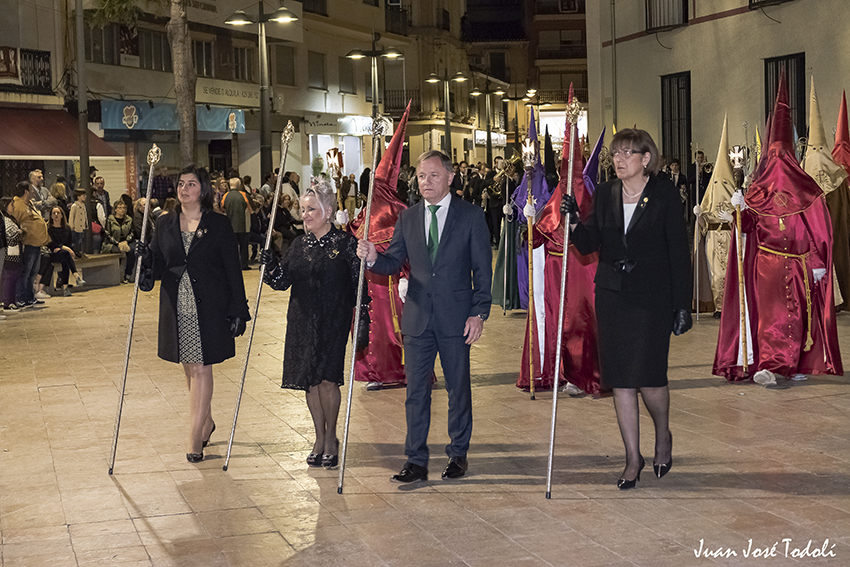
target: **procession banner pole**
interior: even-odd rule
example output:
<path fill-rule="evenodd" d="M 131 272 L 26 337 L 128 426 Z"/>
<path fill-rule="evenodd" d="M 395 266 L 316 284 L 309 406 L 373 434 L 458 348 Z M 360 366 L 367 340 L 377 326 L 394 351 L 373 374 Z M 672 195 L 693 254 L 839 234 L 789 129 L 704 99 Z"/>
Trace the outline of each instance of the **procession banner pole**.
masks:
<path fill-rule="evenodd" d="M 739 289 L 740 311 L 740 338 L 742 357 L 742 364 L 743 376 L 748 376 L 748 354 L 746 320 L 746 311 L 745 292 L 743 270 L 743 245 L 742 241 L 741 216 L 742 208 L 738 205 L 736 207 L 737 251 L 738 283 Z"/>
<path fill-rule="evenodd" d="M 131 349 L 138 295 L 142 258 L 138 255 L 136 260 L 134 290 L 132 300 L 131 313 L 126 344 L 122 383 L 114 427 L 114 431 L 109 463 L 108 474 L 113 475 L 122 411 L 128 373 L 129 359 Z M 161 149 L 154 143 L 147 156 L 147 161 L 149 165 L 149 172 L 143 221 L 141 232 L 141 242 L 145 242 L 149 218 L 150 202 L 152 191 L 152 183 L 154 175 L 154 167 L 161 157 Z"/>
<path fill-rule="evenodd" d="M 261 263 L 260 268 L 258 285 L 252 318 L 250 324 L 250 330 L 248 336 L 248 340 L 245 350 L 241 379 L 237 397 L 223 470 L 227 471 L 231 455 L 236 425 L 246 378 L 247 371 L 256 324 L 266 267 L 265 263 Z M 279 174 L 277 179 L 265 242 L 264 250 L 270 249 L 278 202 L 289 145 L 293 137 L 294 128 L 290 120 L 281 135 L 281 154 Z"/>
<path fill-rule="evenodd" d="M 553 392 L 552 411 L 546 494 L 546 498 L 551 500 L 551 489 L 553 472 L 555 439 L 559 382 L 562 357 L 562 346 L 568 265 L 569 229 L 569 218 L 564 218 L 563 250 L 561 276 L 556 348 L 555 373 L 553 385 Z M 568 167 L 567 195 L 573 195 L 574 154 L 573 150 L 575 142 L 576 126 L 581 107 L 577 99 L 574 96 L 567 106 L 567 120 L 570 124 L 570 151 Z"/>
<path fill-rule="evenodd" d="M 349 431 L 355 373 L 356 351 L 356 344 L 360 329 L 360 321 L 361 305 L 366 284 L 365 279 L 366 261 L 364 257 L 360 262 L 357 296 L 355 309 L 353 339 L 348 387 L 346 411 L 342 444 L 340 456 L 340 468 L 337 492 L 342 495 L 343 488 Z M 366 206 L 363 224 L 363 238 L 368 241 L 369 235 L 371 209 L 373 200 L 375 178 L 378 161 L 378 155 L 384 132 L 384 119 L 379 113 L 373 120 L 372 128 L 373 152 L 372 167 L 370 175 L 370 185 L 366 200 Z"/>
<path fill-rule="evenodd" d="M 699 215 L 696 215 L 694 230 L 694 271 L 695 293 L 695 303 L 696 321 L 699 322 L 700 308 L 699 283 L 699 263 L 700 259 L 699 254 L 700 234 L 699 223 Z"/>
<path fill-rule="evenodd" d="M 528 331 L 527 335 L 528 347 L 528 358 L 530 399 L 535 401 L 534 368 L 534 337 L 536 325 L 533 278 L 534 274 L 533 265 L 533 233 L 534 215 L 526 215 L 527 220 L 528 260 L 528 307 L 527 311 L 528 321 Z M 532 192 L 532 172 L 536 160 L 534 142 L 528 138 L 523 145 L 523 161 L 526 172 L 527 186 L 527 206 L 535 207 Z"/>

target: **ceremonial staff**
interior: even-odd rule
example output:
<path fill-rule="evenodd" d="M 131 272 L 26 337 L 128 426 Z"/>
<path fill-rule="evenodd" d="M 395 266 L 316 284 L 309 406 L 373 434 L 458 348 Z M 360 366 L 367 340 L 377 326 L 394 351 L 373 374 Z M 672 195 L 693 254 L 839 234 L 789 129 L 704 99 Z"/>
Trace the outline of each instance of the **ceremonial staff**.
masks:
<path fill-rule="evenodd" d="M 558 394 L 562 353 L 562 346 L 567 275 L 570 224 L 568 216 L 564 221 L 563 249 L 557 333 L 556 347 L 555 374 L 553 385 L 553 398 L 547 480 L 546 498 L 551 500 L 551 490 L 553 467 Z M 575 142 L 576 126 L 581 107 L 577 99 L 574 95 L 572 99 L 568 104 L 566 112 L 567 120 L 570 124 L 570 139 L 569 146 L 570 152 L 568 164 L 567 195 L 572 195 L 573 191 L 574 153 L 573 149 Z"/>
<path fill-rule="evenodd" d="M 699 228 L 699 215 L 696 215 L 694 227 L 694 253 L 693 260 L 694 268 L 695 302 L 696 321 L 699 322 L 700 307 L 699 284 L 699 243 L 700 239 Z M 696 153 L 695 155 L 695 165 L 696 183 L 694 191 L 695 200 L 699 205 L 699 193 L 701 181 L 701 168 L 700 164 L 696 163 Z M 691 144 L 698 152 L 699 150 L 699 144 Z"/>
<path fill-rule="evenodd" d="M 353 335 L 355 344 L 352 344 L 350 369 L 348 387 L 346 412 L 342 445 L 340 456 L 340 469 L 337 492 L 342 495 L 344 478 L 353 391 L 353 386 L 355 378 L 356 342 L 360 331 L 360 317 L 365 284 L 366 257 L 360 260 L 358 286 L 354 319 L 354 328 Z M 384 118 L 378 113 L 373 120 L 372 128 L 373 152 L 372 166 L 370 176 L 370 185 L 366 200 L 365 216 L 363 222 L 363 238 L 368 241 L 369 237 L 371 208 L 373 200 L 375 178 L 378 161 L 378 155 L 384 132 Z"/>
<path fill-rule="evenodd" d="M 532 173 L 536 160 L 534 140 L 526 139 L 523 144 L 522 157 L 526 175 L 527 202 L 523 212 L 526 216 L 527 221 L 528 259 L 528 353 L 530 399 L 535 401 L 534 370 L 534 335 L 536 327 L 536 321 L 534 305 L 533 264 L 533 228 L 535 212 L 534 201 L 532 193 Z"/>
<path fill-rule="evenodd" d="M 744 377 L 748 376 L 748 360 L 746 318 L 746 308 L 743 269 L 743 245 L 742 241 L 741 216 L 742 210 L 739 204 L 736 207 L 737 251 L 738 280 L 740 307 L 740 338 L 742 357 L 742 368 Z"/>
<path fill-rule="evenodd" d="M 131 311 L 125 354 L 122 384 L 115 422 L 113 440 L 110 457 L 108 475 L 113 474 L 118 438 L 123 407 L 123 402 L 126 386 L 130 352 L 131 348 L 138 294 L 142 260 L 141 256 L 137 256 L 136 260 L 134 289 L 133 293 Z M 154 167 L 161 157 L 161 150 L 155 143 L 147 155 L 147 161 L 150 167 L 149 172 L 143 220 L 141 231 L 140 241 L 145 242 L 147 234 L 152 186 L 154 175 Z"/>
<path fill-rule="evenodd" d="M 246 377 L 251 349 L 257 318 L 266 267 L 266 263 L 261 263 L 260 268 L 258 286 L 254 308 L 253 316 L 251 320 L 247 346 L 245 350 L 242 373 L 232 424 L 223 471 L 227 471 L 231 454 L 237 420 Z M 279 174 L 277 179 L 265 242 L 264 250 L 270 249 L 273 230 L 286 160 L 290 143 L 293 137 L 294 128 L 290 120 L 281 135 L 281 154 Z"/>

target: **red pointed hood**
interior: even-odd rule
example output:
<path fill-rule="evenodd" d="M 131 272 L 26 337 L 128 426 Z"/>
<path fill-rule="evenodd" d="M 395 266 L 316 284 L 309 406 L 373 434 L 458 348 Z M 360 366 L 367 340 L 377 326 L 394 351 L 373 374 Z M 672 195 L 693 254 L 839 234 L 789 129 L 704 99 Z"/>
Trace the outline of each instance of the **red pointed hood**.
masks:
<path fill-rule="evenodd" d="M 563 218 L 560 212 L 561 199 L 568 189 L 569 173 L 569 158 L 571 151 L 573 156 L 572 191 L 576 198 L 582 216 L 586 215 L 590 208 L 592 199 L 584 184 L 583 169 L 583 160 L 581 144 L 577 142 L 573 144 L 570 138 L 571 126 L 568 120 L 565 129 L 565 136 L 562 151 L 562 157 L 559 183 L 541 212 L 535 227 L 540 233 L 559 244 L 563 244 Z M 572 100 L 574 93 L 571 83 L 568 100 Z"/>
<path fill-rule="evenodd" d="M 850 173 L 850 131 L 848 128 L 848 117 L 846 97 L 846 93 L 843 93 L 839 112 L 836 132 L 835 145 L 832 151 L 833 159 Z"/>
<path fill-rule="evenodd" d="M 369 241 L 377 244 L 391 240 L 393 229 L 400 213 L 407 206 L 397 198 L 397 182 L 399 174 L 406 130 L 410 107 L 410 101 L 396 128 L 389 146 L 383 155 L 375 173 L 369 231 Z M 349 225 L 349 230 L 359 238 L 363 238 L 363 230 L 362 225 L 365 219 L 365 205 L 360 213 Z"/>
<path fill-rule="evenodd" d="M 785 216 L 798 213 L 809 207 L 816 198 L 822 197 L 823 193 L 818 185 L 800 166 L 796 159 L 793 141 L 793 132 L 786 77 L 784 71 L 780 75 L 778 91 L 771 124 L 769 141 L 767 149 L 763 151 L 762 160 L 765 165 L 759 164 L 760 173 L 749 188 L 746 198 L 747 205 L 759 214 L 771 216 Z"/>

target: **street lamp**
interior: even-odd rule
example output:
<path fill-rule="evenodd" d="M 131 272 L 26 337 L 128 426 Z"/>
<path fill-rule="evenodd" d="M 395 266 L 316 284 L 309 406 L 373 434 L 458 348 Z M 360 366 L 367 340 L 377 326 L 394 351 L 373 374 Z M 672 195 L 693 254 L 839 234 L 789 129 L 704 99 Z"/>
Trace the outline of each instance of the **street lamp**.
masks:
<path fill-rule="evenodd" d="M 453 77 L 449 77 L 447 72 L 441 77 L 434 72 L 424 81 L 433 84 L 443 82 L 444 90 L 444 100 L 445 122 L 444 129 L 446 152 L 450 159 L 453 160 L 451 137 L 450 108 L 449 105 L 450 101 L 449 90 L 449 81 L 463 82 L 469 79 L 459 71 Z"/>
<path fill-rule="evenodd" d="M 500 96 L 506 93 L 501 87 L 494 90 L 490 90 L 490 80 L 488 76 L 486 80 L 484 92 L 476 87 L 469 95 L 476 97 L 485 95 L 486 129 L 486 153 L 485 160 L 488 166 L 492 166 L 492 136 L 491 113 L 491 105 L 490 94 L 495 94 Z"/>
<path fill-rule="evenodd" d="M 381 39 L 381 35 L 376 32 L 372 35 L 371 50 L 366 51 L 355 49 L 349 52 L 345 57 L 355 60 L 359 60 L 367 57 L 371 57 L 371 76 L 372 98 L 372 118 L 374 119 L 378 113 L 378 68 L 377 63 L 378 57 L 382 57 L 386 59 L 396 59 L 403 58 L 403 54 L 397 49 L 392 47 L 381 49 L 377 49 L 377 42 Z"/>
<path fill-rule="evenodd" d="M 269 76 L 268 55 L 265 26 L 266 22 L 289 23 L 297 21 L 298 17 L 292 12 L 283 6 L 271 14 L 264 14 L 264 2 L 260 0 L 258 15 L 256 19 L 249 16 L 242 10 L 238 10 L 225 21 L 226 24 L 238 26 L 259 23 L 259 56 L 260 78 L 260 166 L 261 176 L 273 170 L 272 159 L 271 127 L 270 123 L 271 101 L 269 94 Z"/>

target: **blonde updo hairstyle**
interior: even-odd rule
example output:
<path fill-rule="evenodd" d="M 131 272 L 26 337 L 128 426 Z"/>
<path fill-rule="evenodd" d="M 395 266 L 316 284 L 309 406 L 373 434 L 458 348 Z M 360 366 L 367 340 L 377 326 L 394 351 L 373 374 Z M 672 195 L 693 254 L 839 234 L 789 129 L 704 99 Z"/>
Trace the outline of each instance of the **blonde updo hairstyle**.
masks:
<path fill-rule="evenodd" d="M 334 190 L 329 180 L 319 177 L 300 199 L 300 203 L 303 207 L 304 200 L 310 197 L 315 198 L 322 212 L 323 218 L 330 220 L 336 209 L 336 198 Z"/>

